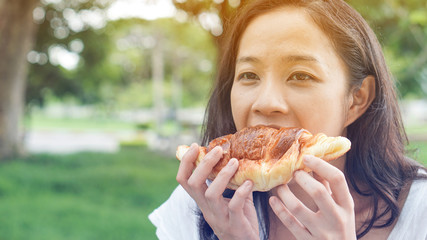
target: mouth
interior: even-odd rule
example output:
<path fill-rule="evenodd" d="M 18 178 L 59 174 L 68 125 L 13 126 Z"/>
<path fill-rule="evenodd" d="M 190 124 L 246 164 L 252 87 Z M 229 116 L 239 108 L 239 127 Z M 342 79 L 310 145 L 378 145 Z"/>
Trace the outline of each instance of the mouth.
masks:
<path fill-rule="evenodd" d="M 273 124 L 258 124 L 252 127 L 254 127 L 263 126 L 271 128 L 278 129 L 283 128 L 281 126 Z"/>

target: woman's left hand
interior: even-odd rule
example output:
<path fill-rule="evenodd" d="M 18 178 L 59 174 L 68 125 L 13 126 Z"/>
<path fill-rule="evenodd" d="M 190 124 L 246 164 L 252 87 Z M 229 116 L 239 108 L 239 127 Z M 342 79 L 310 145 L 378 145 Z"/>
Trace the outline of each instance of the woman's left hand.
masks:
<path fill-rule="evenodd" d="M 301 170 L 296 172 L 294 176 L 295 180 L 301 187 L 314 201 L 318 207 L 318 211 L 314 212 L 302 203 L 292 192 L 287 185 L 283 185 L 277 188 L 278 197 L 274 196 L 270 198 L 270 204 L 273 210 L 280 220 L 297 239 L 330 239 L 351 240 L 356 239 L 354 207 L 354 203 L 351 195 L 344 175 L 340 170 L 323 160 L 313 156 L 304 156 L 304 164 L 314 172 L 316 178 Z"/>

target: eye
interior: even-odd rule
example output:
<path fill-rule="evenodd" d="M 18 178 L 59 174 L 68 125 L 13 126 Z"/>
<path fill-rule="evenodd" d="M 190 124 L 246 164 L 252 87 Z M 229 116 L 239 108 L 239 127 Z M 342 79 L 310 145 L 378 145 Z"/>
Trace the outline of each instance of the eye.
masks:
<path fill-rule="evenodd" d="M 313 78 L 311 75 L 304 73 L 296 73 L 290 76 L 289 80 L 301 81 L 314 80 L 314 76 Z"/>
<path fill-rule="evenodd" d="M 246 72 L 241 74 L 240 74 L 237 79 L 240 81 L 252 81 L 261 79 L 254 73 L 250 72 Z"/>

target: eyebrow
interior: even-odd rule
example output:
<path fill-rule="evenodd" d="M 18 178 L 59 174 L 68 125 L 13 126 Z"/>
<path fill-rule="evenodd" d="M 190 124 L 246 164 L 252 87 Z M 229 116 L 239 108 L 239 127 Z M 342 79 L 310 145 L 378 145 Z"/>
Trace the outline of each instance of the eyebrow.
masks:
<path fill-rule="evenodd" d="M 293 62 L 291 63 L 300 62 L 310 62 L 319 63 L 321 62 L 314 57 L 307 55 L 289 55 L 282 58 L 282 61 L 287 62 Z M 236 64 L 239 63 L 246 63 L 244 62 L 251 63 L 258 63 L 262 61 L 258 58 L 250 56 L 244 56 L 237 59 Z"/>
<path fill-rule="evenodd" d="M 244 56 L 239 58 L 238 58 L 236 62 L 237 63 L 246 63 L 244 62 L 251 63 L 255 63 L 260 62 L 260 59 L 259 59 L 255 57 L 248 56 Z"/>
<path fill-rule="evenodd" d="M 283 61 L 288 62 L 310 62 L 321 63 L 315 57 L 307 55 L 290 55 L 283 58 Z"/>

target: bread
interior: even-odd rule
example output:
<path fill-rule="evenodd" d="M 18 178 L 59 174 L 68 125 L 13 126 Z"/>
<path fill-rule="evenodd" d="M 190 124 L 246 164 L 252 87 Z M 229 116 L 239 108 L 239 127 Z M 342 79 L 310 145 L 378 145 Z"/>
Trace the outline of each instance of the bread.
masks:
<path fill-rule="evenodd" d="M 322 133 L 317 134 L 314 136 L 305 129 L 297 128 L 284 128 L 278 129 L 262 126 L 244 128 L 236 133 L 217 138 L 211 141 L 207 147 L 199 147 L 199 154 L 195 164 L 198 165 L 207 153 L 216 146 L 221 146 L 223 149 L 223 157 L 217 164 L 209 176 L 212 181 L 231 158 L 236 158 L 239 162 L 239 168 L 230 181 L 227 187 L 235 190 L 247 180 L 251 180 L 254 184 L 254 191 L 267 191 L 279 185 L 284 184 L 290 181 L 295 171 L 302 169 L 309 171 L 303 164 L 302 159 L 303 155 L 313 155 L 327 161 L 335 159 L 343 155 L 350 149 L 351 143 L 346 137 L 329 137 Z M 189 146 L 182 145 L 177 148 L 176 156 L 180 161 L 189 148 Z"/>

